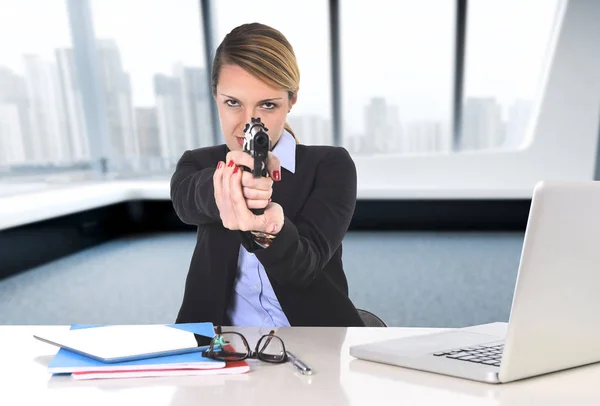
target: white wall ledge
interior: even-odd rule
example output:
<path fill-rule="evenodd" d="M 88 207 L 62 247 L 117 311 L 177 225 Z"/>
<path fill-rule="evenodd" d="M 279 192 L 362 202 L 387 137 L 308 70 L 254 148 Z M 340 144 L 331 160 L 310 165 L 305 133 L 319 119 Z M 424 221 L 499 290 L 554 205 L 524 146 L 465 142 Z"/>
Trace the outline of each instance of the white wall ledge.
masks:
<path fill-rule="evenodd" d="M 169 181 L 108 181 L 59 187 L 38 191 L 24 193 L 0 198 L 0 230 L 6 229 L 84 211 L 133 200 L 170 200 Z"/>
<path fill-rule="evenodd" d="M 0 230 L 24 225 L 62 216 L 124 202 L 138 200 L 170 200 L 170 186 L 168 180 L 130 180 L 124 181 L 115 180 L 65 186 L 59 186 L 2 197 L 0 197 Z M 369 200 L 395 199 L 406 200 L 490 199 L 531 198 L 532 191 L 528 189 L 491 189 L 487 190 L 477 189 L 459 189 L 453 190 L 441 188 L 405 189 L 359 189 L 358 199 Z"/>

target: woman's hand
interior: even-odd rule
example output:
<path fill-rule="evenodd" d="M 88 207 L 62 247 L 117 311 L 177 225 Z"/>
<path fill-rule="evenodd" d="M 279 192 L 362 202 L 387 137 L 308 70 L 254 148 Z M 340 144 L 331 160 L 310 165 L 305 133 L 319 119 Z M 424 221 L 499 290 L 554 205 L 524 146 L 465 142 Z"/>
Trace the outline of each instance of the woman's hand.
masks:
<path fill-rule="evenodd" d="M 242 171 L 242 190 L 248 209 L 257 209 L 266 208 L 271 200 L 273 180 L 277 181 L 281 179 L 281 169 L 279 159 L 269 151 L 268 162 L 268 169 L 269 177 L 254 178 L 251 172 Z M 252 169 L 254 165 L 254 160 L 248 153 L 241 151 L 232 151 L 227 154 L 226 161 L 228 163 L 232 161 L 238 166 L 245 166 Z"/>
<path fill-rule="evenodd" d="M 213 178 L 216 205 L 219 209 L 221 219 L 225 227 L 231 230 L 252 231 L 258 231 L 273 234 L 277 234 L 283 226 L 284 218 L 283 210 L 280 205 L 270 202 L 261 206 L 265 208 L 264 214 L 257 216 L 250 211 L 242 186 L 243 171 L 231 160 L 227 166 L 223 162 L 219 162 Z M 249 199 L 260 202 L 264 199 Z M 268 192 L 270 197 L 271 192 L 257 189 L 262 192 Z M 256 188 L 249 188 L 250 191 Z M 268 187 L 272 186 L 272 181 Z M 253 179 L 257 181 L 262 179 Z M 262 178 L 269 180 L 269 178 Z"/>

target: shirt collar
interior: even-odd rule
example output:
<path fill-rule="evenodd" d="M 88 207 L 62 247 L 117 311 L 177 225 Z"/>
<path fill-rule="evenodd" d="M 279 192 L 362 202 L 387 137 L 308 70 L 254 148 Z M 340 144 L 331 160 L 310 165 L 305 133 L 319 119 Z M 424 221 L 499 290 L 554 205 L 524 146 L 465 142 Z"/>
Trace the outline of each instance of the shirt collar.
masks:
<path fill-rule="evenodd" d="M 278 157 L 280 161 L 282 167 L 283 167 L 292 173 L 295 173 L 296 161 L 296 143 L 295 139 L 288 131 L 284 129 L 282 134 L 279 140 L 274 148 L 273 147 L 272 153 Z"/>

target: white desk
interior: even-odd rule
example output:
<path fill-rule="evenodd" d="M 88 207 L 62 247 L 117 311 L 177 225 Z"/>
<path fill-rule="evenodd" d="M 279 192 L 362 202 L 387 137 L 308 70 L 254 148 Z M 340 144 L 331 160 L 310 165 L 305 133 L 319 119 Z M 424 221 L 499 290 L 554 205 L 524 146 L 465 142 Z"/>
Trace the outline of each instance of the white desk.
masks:
<path fill-rule="evenodd" d="M 600 404 L 600 365 L 594 365 L 502 385 L 492 385 L 357 360 L 348 355 L 349 345 L 396 337 L 432 332 L 437 329 L 387 328 L 280 328 L 277 333 L 285 342 L 286 346 L 315 370 L 314 376 L 300 376 L 289 364 L 274 365 L 251 361 L 251 371 L 245 375 L 189 377 L 149 378 L 113 380 L 75 381 L 66 376 L 52 377 L 45 370 L 56 349 L 32 338 L 32 334 L 41 330 L 69 328 L 64 326 L 0 326 L 0 405 L 121 405 L 256 405 L 300 405 L 304 406 L 325 405 L 429 405 L 559 405 L 580 406 Z M 253 341 L 263 332 L 256 328 L 237 329 Z M 498 327 L 491 324 L 484 328 Z"/>

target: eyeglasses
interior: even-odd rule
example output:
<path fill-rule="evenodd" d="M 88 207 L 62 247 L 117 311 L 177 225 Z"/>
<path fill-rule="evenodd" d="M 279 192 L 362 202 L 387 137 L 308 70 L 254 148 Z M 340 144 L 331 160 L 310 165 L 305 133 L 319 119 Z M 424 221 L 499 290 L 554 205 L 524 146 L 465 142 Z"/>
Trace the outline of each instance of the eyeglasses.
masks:
<path fill-rule="evenodd" d="M 264 335 L 258 340 L 254 351 L 251 350 L 247 340 L 243 335 L 237 332 L 221 332 L 221 325 L 215 328 L 216 334 L 211 341 L 209 348 L 201 354 L 205 357 L 222 361 L 240 361 L 248 358 L 261 360 L 266 362 L 275 363 L 282 363 L 287 362 L 288 358 L 283 341 L 272 331 L 268 334 Z M 215 349 L 215 347 L 220 347 L 220 349 Z"/>

